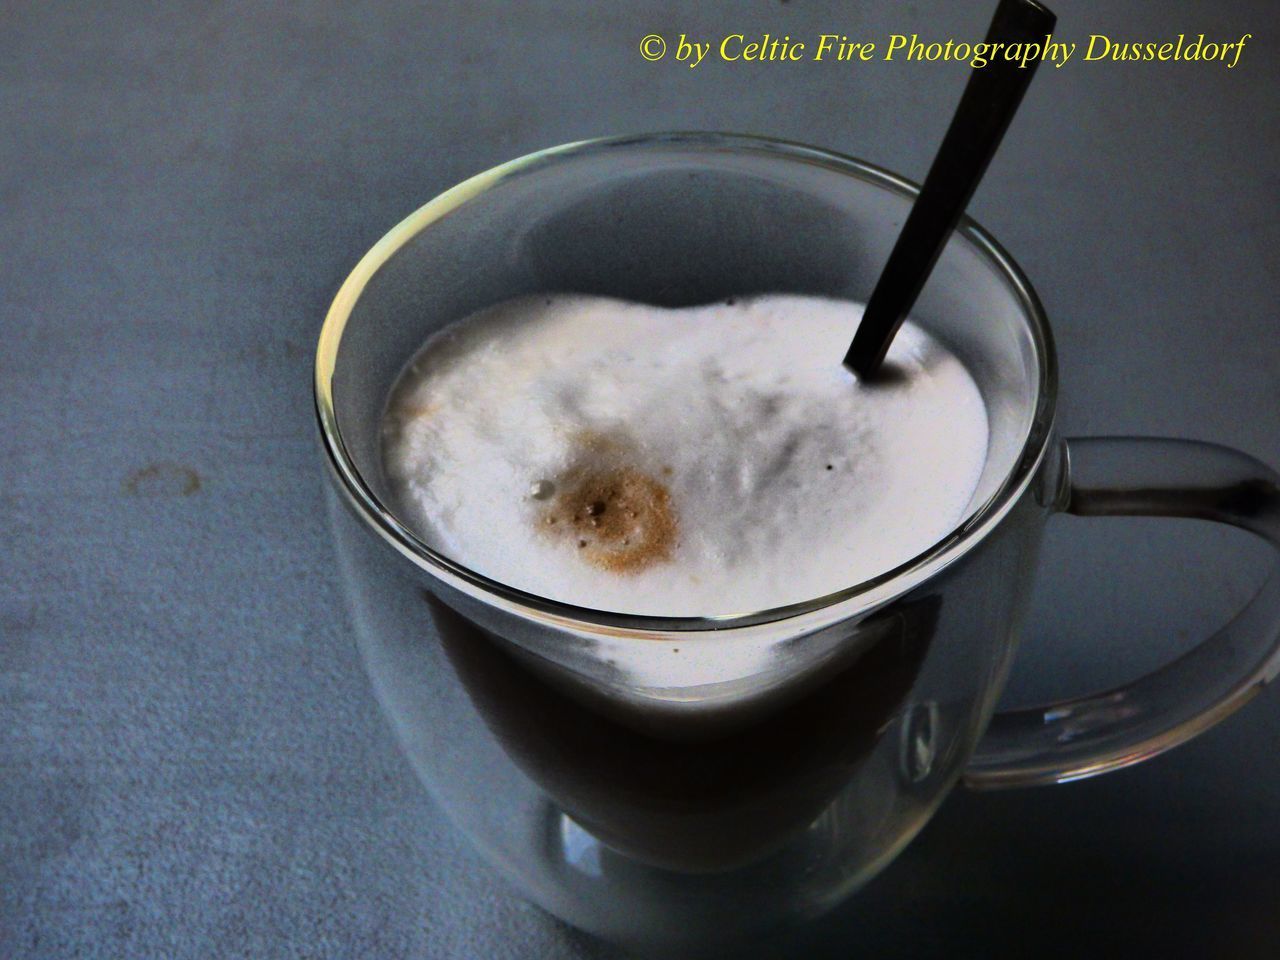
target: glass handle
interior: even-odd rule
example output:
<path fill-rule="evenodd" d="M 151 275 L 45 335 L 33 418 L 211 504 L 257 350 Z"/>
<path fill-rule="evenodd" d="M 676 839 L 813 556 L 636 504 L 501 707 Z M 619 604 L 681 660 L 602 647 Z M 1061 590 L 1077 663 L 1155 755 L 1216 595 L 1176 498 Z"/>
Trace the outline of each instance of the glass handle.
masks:
<path fill-rule="evenodd" d="M 1275 562 L 1268 580 L 1242 611 L 1226 626 L 1180 658 L 1127 686 L 1077 699 L 996 714 L 964 774 L 967 785 L 985 789 L 1071 781 L 1131 765 L 1183 743 L 1233 713 L 1280 671 L 1280 562 Z M 1066 442 L 1064 476 L 1055 509 L 1079 516 L 1162 516 L 1207 519 L 1248 530 L 1278 548 L 1273 560 L 1280 561 L 1280 475 L 1253 457 L 1221 445 L 1185 440 L 1116 437 L 1073 439 Z"/>

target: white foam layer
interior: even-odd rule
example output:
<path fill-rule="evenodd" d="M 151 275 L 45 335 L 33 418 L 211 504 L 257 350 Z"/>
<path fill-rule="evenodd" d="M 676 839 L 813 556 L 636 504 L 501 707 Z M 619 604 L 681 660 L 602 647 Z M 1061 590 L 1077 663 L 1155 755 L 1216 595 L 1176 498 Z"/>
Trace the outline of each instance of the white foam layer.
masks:
<path fill-rule="evenodd" d="M 962 521 L 985 461 L 988 427 L 982 396 L 962 363 L 918 326 L 907 322 L 888 354 L 895 375 L 887 382 L 864 386 L 839 363 L 863 311 L 859 304 L 799 296 L 770 296 L 675 311 L 583 295 L 508 301 L 455 324 L 429 341 L 395 387 L 383 424 L 384 465 L 404 521 L 439 552 L 484 575 L 543 597 L 592 608 L 660 616 L 719 616 L 756 612 L 833 593 L 896 567 L 938 542 Z M 593 519 L 560 498 L 613 482 L 610 520 L 624 507 L 637 526 L 598 546 Z"/>

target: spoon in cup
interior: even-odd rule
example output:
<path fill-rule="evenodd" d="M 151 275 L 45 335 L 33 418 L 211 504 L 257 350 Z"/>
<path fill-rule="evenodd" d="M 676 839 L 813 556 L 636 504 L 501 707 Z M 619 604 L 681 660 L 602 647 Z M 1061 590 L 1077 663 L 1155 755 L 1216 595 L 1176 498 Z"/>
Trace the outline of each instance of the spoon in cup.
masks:
<path fill-rule="evenodd" d="M 984 66 L 974 69 L 922 187 L 867 304 L 856 334 L 843 362 L 863 381 L 874 381 L 892 341 L 910 311 L 989 165 L 1038 67 L 1040 60 L 1005 59 L 998 49 Z M 1000 0 L 986 37 L 986 43 L 1008 45 L 1047 42 L 1057 17 L 1036 0 Z"/>

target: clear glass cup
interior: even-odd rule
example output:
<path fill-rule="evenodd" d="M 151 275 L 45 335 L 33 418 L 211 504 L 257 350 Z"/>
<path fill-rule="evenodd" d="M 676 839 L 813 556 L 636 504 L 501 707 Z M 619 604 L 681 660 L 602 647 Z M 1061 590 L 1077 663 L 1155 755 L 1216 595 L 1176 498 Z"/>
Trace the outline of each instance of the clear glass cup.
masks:
<path fill-rule="evenodd" d="M 927 552 L 877 578 L 786 608 L 674 620 L 568 606 L 499 584 L 430 549 L 399 518 L 380 469 L 379 422 L 390 387 L 408 359 L 431 332 L 491 303 L 536 292 L 590 292 L 677 307 L 767 291 L 866 299 L 917 191 L 910 182 L 859 161 L 797 144 L 722 134 L 668 134 L 577 143 L 533 154 L 474 177 L 415 212 L 371 249 L 339 291 L 320 335 L 315 374 L 317 412 L 332 480 L 331 517 L 356 634 L 376 692 L 415 770 L 440 805 L 491 863 L 533 901 L 580 928 L 642 949 L 710 953 L 816 917 L 856 891 L 916 834 L 958 779 L 985 788 L 1065 781 L 1138 762 L 1187 739 L 1237 708 L 1278 669 L 1280 579 L 1274 574 L 1235 621 L 1185 656 L 1127 687 L 992 718 L 1026 612 L 1042 529 L 1051 513 L 1191 516 L 1242 526 L 1280 547 L 1280 495 L 1275 472 L 1242 453 L 1193 441 L 1126 438 L 1062 440 L 1055 434 L 1056 364 L 1046 317 L 1025 276 L 988 234 L 966 219 L 951 239 L 912 315 L 965 359 L 985 398 L 991 426 L 989 459 L 965 521 Z"/>

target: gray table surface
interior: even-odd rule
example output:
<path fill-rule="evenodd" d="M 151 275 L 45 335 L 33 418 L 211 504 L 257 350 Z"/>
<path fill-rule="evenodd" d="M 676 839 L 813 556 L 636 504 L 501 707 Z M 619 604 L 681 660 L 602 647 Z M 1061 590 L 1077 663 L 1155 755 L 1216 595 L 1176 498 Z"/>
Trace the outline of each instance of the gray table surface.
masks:
<path fill-rule="evenodd" d="M 324 516 L 309 384 L 312 345 L 328 302 L 353 262 L 392 224 L 438 191 L 483 168 L 539 147 L 595 135 L 666 128 L 717 128 L 765 133 L 833 147 L 921 178 L 968 70 L 959 64 L 711 65 L 695 71 L 638 57 L 643 34 L 792 33 L 981 35 L 988 3 L 373 3 L 12 3 L 0 5 L 0 930 L 0 957 L 484 957 L 611 958 L 619 954 L 522 904 L 472 857 L 412 777 L 376 707 L 349 635 Z M 1046 302 L 1060 344 L 1065 432 L 1181 435 L 1218 439 L 1280 464 L 1280 372 L 1275 10 L 1273 2 L 1128 4 L 1060 0 L 1061 33 L 1148 39 L 1188 32 L 1254 39 L 1237 70 L 1201 64 L 1078 64 L 1042 71 L 971 209 L 1018 256 Z M 1280 931 L 1280 699 L 1271 691 L 1195 743 L 1133 770 L 1063 787 L 980 795 L 957 792 L 904 855 L 828 924 L 833 956 L 1091 955 L 1112 946 L 1167 956 L 1275 957 Z M 1032 625 L 1007 698 L 1012 702 L 1128 679 L 1174 655 L 1231 614 L 1260 582 L 1264 552 L 1245 537 L 1195 523 L 1063 520 L 1052 523 Z"/>

